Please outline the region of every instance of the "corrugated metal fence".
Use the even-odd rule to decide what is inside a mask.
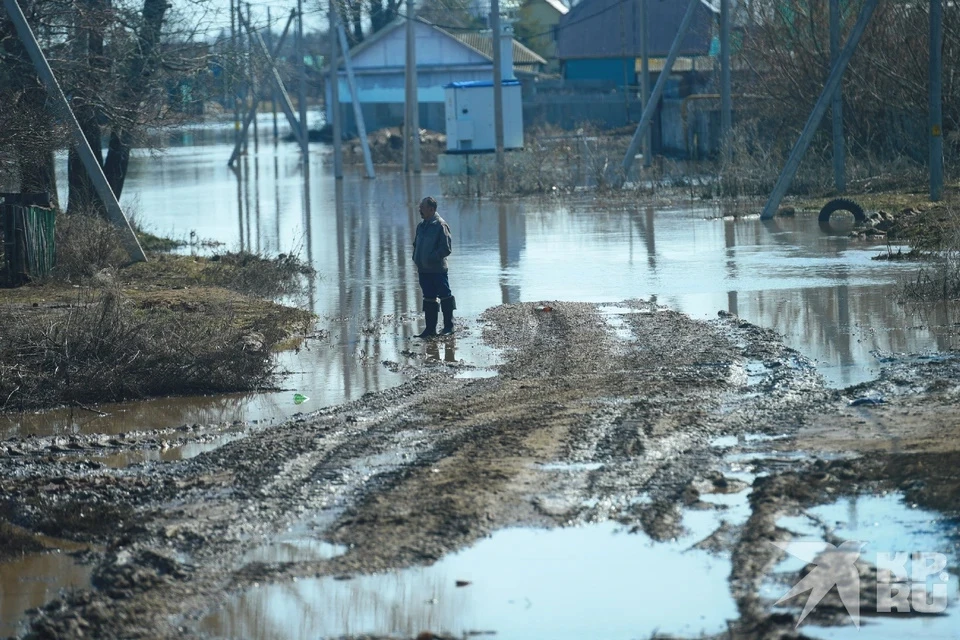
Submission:
[[[55,263],[55,228],[56,218],[54,210],[37,206],[27,206],[16,204],[0,204],[0,225],[3,231],[3,249],[6,272],[6,282],[8,286],[18,286],[33,279],[41,278],[49,274]]]

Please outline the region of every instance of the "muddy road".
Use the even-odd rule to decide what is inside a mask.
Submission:
[[[719,524],[694,545],[731,562],[724,595],[736,607],[720,637],[755,638],[795,637],[802,597],[793,608],[776,606],[763,585],[785,554],[771,543],[797,536],[781,520],[847,496],[896,494],[939,515],[956,540],[956,516],[960,501],[960,421],[956,420],[960,366],[947,357],[892,361],[878,381],[842,391],[827,389],[812,364],[770,332],[726,314],[704,323],[641,300],[611,305],[564,303],[492,307],[470,328],[504,355],[495,377],[472,378],[440,361],[426,360],[401,386],[260,430],[189,460],[110,466],[96,460],[106,450],[113,456],[148,443],[211,438],[200,426],[163,433],[20,439],[0,443],[0,516],[25,545],[35,533],[88,544],[73,555],[92,569],[91,584],[32,611],[23,633],[39,638],[294,637],[235,622],[263,612],[238,610],[238,598],[253,589],[319,579],[348,584],[371,574],[433,564],[508,527],[551,529],[613,523],[624,533],[662,544],[685,536],[685,513],[715,510]],[[292,532],[328,551],[290,555],[263,552]],[[818,625],[843,621],[842,607],[828,597],[806,622]],[[729,496],[740,496],[746,517],[724,516]],[[437,627],[412,629],[441,635],[466,631]],[[661,613],[638,606],[636,615],[655,620]],[[598,619],[595,637],[608,637]],[[351,635],[374,633],[375,629],[352,629]],[[838,541],[825,526],[823,540]]]

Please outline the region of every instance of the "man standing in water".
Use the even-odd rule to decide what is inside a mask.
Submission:
[[[443,328],[440,335],[453,335],[453,312],[456,308],[455,299],[449,286],[447,257],[452,253],[452,242],[449,226],[437,213],[437,203],[435,199],[428,196],[419,203],[419,211],[422,221],[417,226],[413,249],[413,259],[418,271],[419,282],[423,297],[423,308],[426,324],[424,331],[416,337],[423,339],[438,335],[436,330],[439,311],[443,313]]]

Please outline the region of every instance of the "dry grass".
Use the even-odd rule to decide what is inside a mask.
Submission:
[[[1,312],[0,322],[6,329],[0,337],[0,410],[22,410],[71,403],[90,403],[175,394],[220,392],[253,389],[267,385],[274,368],[269,350],[280,336],[273,332],[273,342],[262,332],[237,321],[229,307],[197,314],[160,305],[146,307],[138,305],[118,289],[81,292],[67,309],[15,309]]]

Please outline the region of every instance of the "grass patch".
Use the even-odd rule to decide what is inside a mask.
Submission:
[[[303,313],[275,305],[247,308],[246,318],[238,312],[244,307],[230,304],[230,295],[196,302],[196,291],[176,301],[166,297],[130,297],[117,288],[97,291],[85,290],[65,309],[54,306],[0,311],[0,322],[6,329],[0,339],[0,410],[24,410],[74,403],[92,403],[168,395],[210,393],[257,389],[269,385],[274,365],[270,354],[273,346],[289,334],[290,315],[302,317]]]
[[[0,406],[0,411],[23,411],[67,404],[82,404],[161,396],[254,390],[270,386],[274,369],[272,352],[309,331],[315,319],[308,311],[276,303],[277,298],[302,294],[314,271],[295,256],[283,255],[273,258],[241,252],[202,257],[150,253],[148,262],[129,265],[112,226],[100,219],[87,216],[63,216],[58,224],[58,264],[48,279],[15,289],[0,289]]]

